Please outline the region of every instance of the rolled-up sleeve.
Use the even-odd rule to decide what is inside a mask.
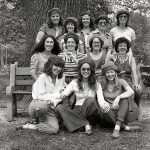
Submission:
[[[105,102],[102,89],[101,85],[98,81],[97,84],[97,91],[96,89],[97,99],[100,106],[104,104]]]

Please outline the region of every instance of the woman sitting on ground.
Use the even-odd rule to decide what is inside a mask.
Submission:
[[[58,120],[54,109],[57,104],[61,101],[60,96],[61,91],[65,88],[65,79],[63,75],[64,62],[60,57],[56,56],[51,56],[45,64],[44,67],[43,73],[41,74],[33,85],[32,90],[32,96],[33,100],[31,102],[29,106],[29,114],[31,118],[31,122],[17,128],[29,129],[36,130],[42,132],[46,132],[50,134],[55,134],[57,133],[59,129]]]
[[[115,43],[115,48],[116,54],[112,54],[108,59],[113,61],[117,67],[118,71],[118,77],[125,79],[134,90],[135,94],[135,98],[134,99],[137,105],[139,106],[140,104],[142,93],[141,87],[139,83],[138,77],[137,70],[136,62],[134,57],[129,55],[128,54],[131,44],[129,40],[127,38],[123,37],[119,38],[118,38]]]
[[[51,35],[44,35],[41,41],[37,44],[35,46],[32,52],[31,60],[30,65],[30,69],[31,75],[34,80],[38,80],[37,79],[43,72],[43,70],[45,62],[47,62],[48,58],[53,55],[57,55],[59,54],[61,50],[60,49],[59,44],[55,38]]]
[[[90,59],[86,58],[79,60],[78,65],[78,78],[71,81],[64,91],[61,94],[62,98],[64,98],[71,94],[70,93],[74,92],[76,99],[75,107],[74,108],[69,110],[66,114],[70,114],[70,112],[73,112],[80,115],[82,118],[87,120],[91,123],[90,124],[84,127],[87,134],[91,134],[92,132],[91,125],[89,125],[94,123],[92,120],[94,119],[92,117],[96,114],[97,114],[97,106],[96,96],[98,101],[104,101],[101,85],[99,82],[97,82],[95,74],[95,66],[94,62]],[[65,109],[61,105],[59,109],[62,111]],[[75,120],[72,116],[72,120],[76,125],[76,118]],[[63,119],[66,116],[61,115],[61,112],[60,114]]]
[[[103,123],[110,125],[110,124],[115,125],[114,132],[113,130],[112,138],[117,138],[120,136],[119,131],[120,133],[120,129],[122,126],[124,130],[127,131],[139,130],[141,128],[137,126],[130,126],[132,127],[125,125],[129,122],[134,121],[138,118],[139,114],[139,109],[132,98],[132,96],[134,93],[134,92],[127,82],[123,79],[119,79],[117,75],[117,66],[111,61],[109,61],[103,65],[102,68],[102,72],[106,80],[105,85],[103,85],[103,93],[105,101],[102,103],[100,105],[102,111],[101,118],[101,122],[99,123],[105,124]],[[102,107],[106,105],[107,103],[107,107]]]

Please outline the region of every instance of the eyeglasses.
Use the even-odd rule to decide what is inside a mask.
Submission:
[[[107,25],[107,22],[98,22],[98,24],[103,25]]]
[[[127,18],[127,15],[120,15],[119,18]]]
[[[82,71],[86,71],[87,69],[88,72],[92,70],[89,68],[81,68]]]

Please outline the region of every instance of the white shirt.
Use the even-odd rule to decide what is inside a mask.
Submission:
[[[64,75],[61,79],[56,78],[56,82],[54,86],[54,82],[53,84],[51,77],[47,75],[45,73],[41,74],[32,87],[32,95],[33,99],[43,100],[47,101],[48,100],[52,101],[54,104],[55,107],[61,100],[60,97],[60,90],[64,89],[65,87],[65,79]]]
[[[110,30],[110,33],[113,39],[113,41],[115,41],[119,38],[121,37],[125,37],[131,42],[133,40],[135,40],[136,36],[135,37],[135,33],[133,29],[129,27],[123,28],[123,29],[117,26],[113,28]]]
[[[96,83],[97,85],[96,91],[95,91],[91,89],[86,87],[86,88],[82,90],[84,91],[79,90],[78,84],[77,83],[77,79],[74,79],[74,81],[73,79],[62,93],[63,95],[67,96],[73,92],[75,93],[76,97],[76,102],[75,106],[76,105],[82,106],[86,98],[90,97],[95,98],[97,94],[98,103],[100,104],[100,107],[104,102],[105,104],[105,102],[102,91],[101,84],[98,82]]]

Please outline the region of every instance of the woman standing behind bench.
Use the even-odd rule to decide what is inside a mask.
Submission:
[[[44,36],[41,41],[37,44],[36,44],[35,48],[34,48],[32,53],[30,70],[32,78],[35,80],[37,80],[38,76],[42,74],[45,62],[47,61],[49,57],[53,55],[57,55],[59,54],[61,50],[60,49],[59,44],[55,38],[54,36],[50,35],[44,35]]]

